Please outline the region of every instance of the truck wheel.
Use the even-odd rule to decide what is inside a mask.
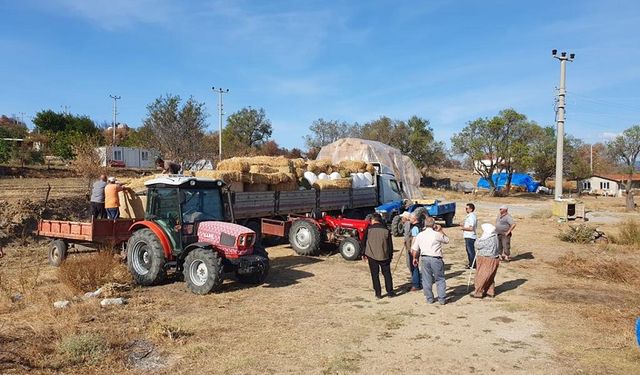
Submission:
[[[222,260],[214,250],[198,248],[190,252],[185,258],[183,274],[188,288],[194,293],[203,295],[220,289],[223,279]]]
[[[166,261],[161,243],[155,234],[148,227],[134,232],[128,241],[127,250],[127,262],[129,270],[137,284],[147,286],[156,284],[161,282],[166,278],[166,273],[164,266]]]
[[[252,284],[263,284],[267,277],[269,272],[270,266],[268,255],[265,249],[261,247],[254,247],[254,254],[262,257],[263,258],[260,265],[260,270],[252,274],[240,274],[236,272],[236,276],[241,283]]]
[[[455,214],[452,212],[453,213],[448,213],[444,216],[445,226],[446,227],[451,227],[453,224],[453,219]]]
[[[397,215],[392,219],[391,226],[391,232],[393,236],[398,237],[403,236],[404,232],[404,222],[403,224],[401,215]]]
[[[320,249],[320,231],[314,223],[304,220],[297,220],[292,225],[289,232],[289,239],[291,245],[298,255],[317,255]]]
[[[360,259],[361,255],[361,246],[360,242],[356,239],[352,237],[345,237],[339,245],[339,251],[343,258],[350,261],[356,260]]]
[[[59,267],[64,260],[66,260],[68,247],[66,243],[63,240],[57,239],[52,241],[49,247],[48,256],[48,260],[50,265],[55,267]]]

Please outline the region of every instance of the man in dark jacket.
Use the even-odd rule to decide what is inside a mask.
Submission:
[[[364,238],[365,248],[363,259],[368,261],[369,266],[376,298],[382,298],[381,291],[381,286],[379,276],[380,268],[385,280],[385,288],[387,292],[387,296],[391,298],[395,296],[390,266],[393,255],[393,246],[391,234],[387,227],[382,222],[382,218],[380,214],[374,213],[371,218],[371,224],[369,226]]]

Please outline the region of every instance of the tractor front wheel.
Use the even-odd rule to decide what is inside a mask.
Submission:
[[[164,268],[166,261],[161,243],[155,234],[148,227],[134,232],[130,238],[127,247],[127,261],[129,270],[137,284],[147,286],[157,284],[163,281],[166,276],[166,272]]]
[[[223,281],[223,271],[222,260],[214,250],[199,248],[193,250],[186,256],[183,267],[183,272],[185,281],[190,291],[196,294],[207,294],[213,291],[219,290]]]
[[[356,238],[350,237],[346,237],[340,242],[339,247],[339,251],[343,258],[350,261],[360,259],[361,255],[361,251],[362,251],[360,242]]]
[[[404,224],[402,221],[402,217],[401,215],[398,215],[394,216],[391,222],[391,232],[393,236],[398,237],[402,236],[404,233]]]

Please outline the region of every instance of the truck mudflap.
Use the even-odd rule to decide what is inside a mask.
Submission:
[[[229,266],[233,269],[240,275],[246,275],[260,273],[265,272],[269,267],[269,259],[261,255],[249,255],[234,259],[227,259]]]

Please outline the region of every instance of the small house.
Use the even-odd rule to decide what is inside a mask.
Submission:
[[[601,175],[593,175],[590,177],[579,181],[578,186],[579,190],[593,195],[616,196],[620,196],[622,191],[624,190],[624,186],[621,185],[620,181],[611,176]]]
[[[114,146],[105,146],[96,148],[100,157],[102,166],[113,166],[130,168],[149,169],[155,168],[155,160],[159,154],[157,150],[130,147]]]

